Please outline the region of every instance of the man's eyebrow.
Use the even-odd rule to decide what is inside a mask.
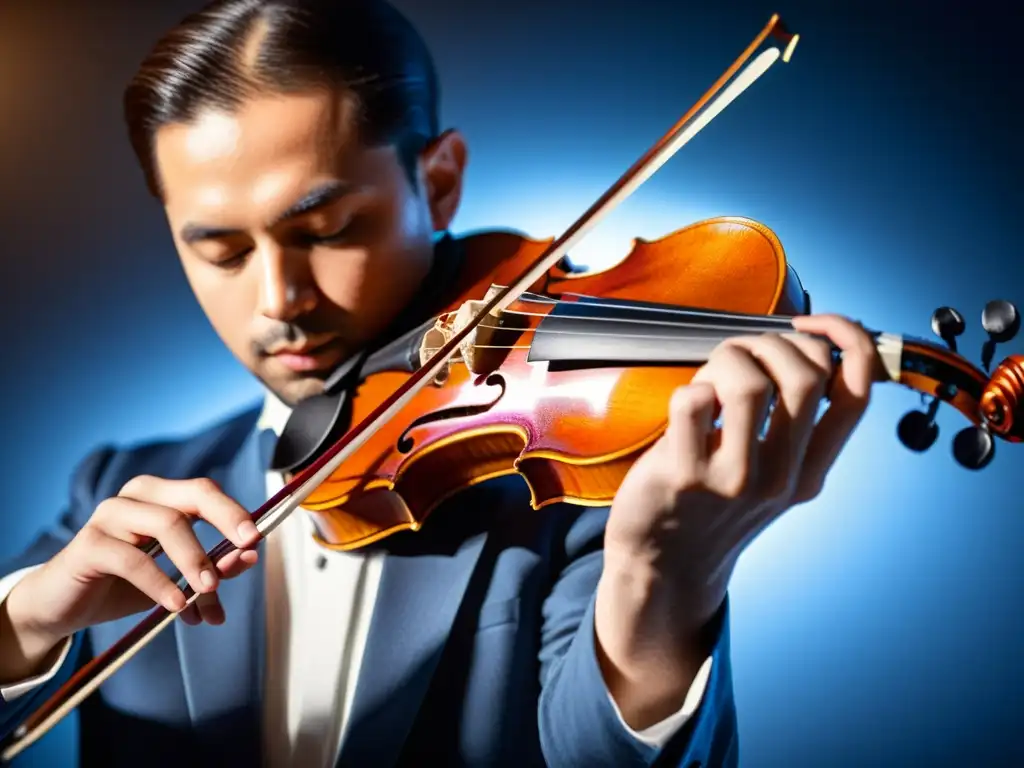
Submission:
[[[330,181],[315,188],[273,220],[272,225],[288,219],[314,210],[350,193],[355,190],[355,185],[339,181]]]
[[[315,188],[271,221],[270,226],[275,225],[283,221],[314,210],[350,193],[356,188],[353,184],[337,181],[330,181]],[[216,227],[211,227],[193,223],[188,223],[181,228],[180,239],[190,245],[200,241],[220,238],[240,234],[240,230]]]

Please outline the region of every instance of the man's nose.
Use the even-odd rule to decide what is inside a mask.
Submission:
[[[296,253],[289,253],[279,247],[263,248],[260,255],[260,312],[269,318],[287,322],[312,310],[317,300],[317,293],[310,268],[308,256]]]

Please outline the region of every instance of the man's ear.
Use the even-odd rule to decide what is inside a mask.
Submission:
[[[434,232],[448,229],[458,209],[461,200],[463,176],[467,160],[467,147],[464,137],[457,130],[448,130],[429,145],[421,155],[421,177],[431,214]]]

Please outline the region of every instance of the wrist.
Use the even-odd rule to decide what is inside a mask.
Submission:
[[[644,636],[666,634],[677,640],[699,635],[719,610],[725,598],[731,568],[718,567],[709,574],[709,569],[697,566],[692,559],[668,555],[662,552],[628,550],[606,544],[604,564],[599,585],[609,596],[616,612],[630,617],[637,631]]]
[[[646,729],[679,711],[702,665],[710,654],[712,646],[705,630],[708,623],[697,618],[697,614],[679,611],[673,600],[674,590],[662,572],[642,566],[630,569],[605,568],[598,586],[595,613],[595,643],[599,666],[608,691],[627,725],[636,730]]]
[[[32,573],[16,585],[0,605],[0,681],[8,682],[32,676],[48,659],[66,636],[40,621],[32,609],[37,603],[32,595],[30,581]]]

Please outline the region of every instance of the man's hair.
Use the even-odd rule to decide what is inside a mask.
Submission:
[[[141,165],[149,191],[160,199],[161,186],[153,149],[154,134],[164,125],[189,122],[204,108],[232,111],[253,95],[294,93],[325,87],[340,92],[353,101],[358,140],[365,146],[395,146],[406,173],[415,186],[417,158],[424,147],[437,136],[439,91],[435,68],[428,48],[412,24],[385,0],[216,0],[186,18],[157,42],[124,92],[124,112],[132,147]]]

